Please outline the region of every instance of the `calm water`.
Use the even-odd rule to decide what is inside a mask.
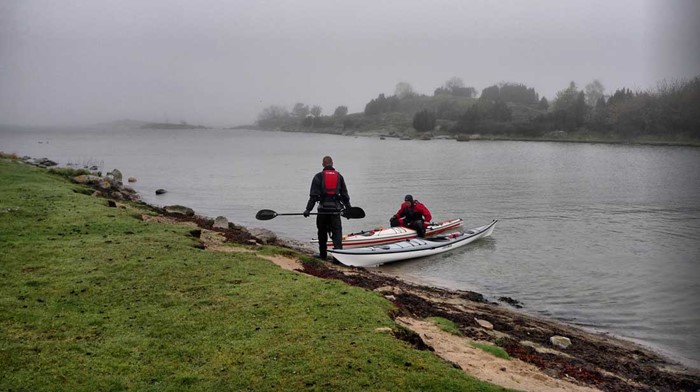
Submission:
[[[330,154],[346,180],[353,204],[364,208],[368,217],[358,221],[343,221],[345,232],[385,226],[407,192],[430,207],[435,220],[463,217],[466,227],[475,227],[499,219],[493,236],[456,251],[431,258],[379,267],[383,272],[447,288],[475,290],[493,299],[506,295],[522,302],[527,311],[632,339],[660,350],[692,366],[700,367],[700,216],[700,148],[549,143],[420,141],[237,130],[170,131],[110,130],[0,132],[0,151],[50,158],[61,163],[98,164],[104,172],[117,168],[127,177],[137,177],[135,187],[146,201],[157,205],[184,204],[211,218],[222,214],[238,224],[269,228],[282,236],[302,240],[315,236],[314,218],[280,217],[264,222],[253,219],[259,209],[267,208],[282,212],[300,212],[304,209],[312,176],[319,170],[322,156]],[[167,195],[154,196],[157,188],[168,189]]]

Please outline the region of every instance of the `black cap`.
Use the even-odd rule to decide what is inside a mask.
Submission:
[[[413,196],[409,194],[405,196],[404,200],[407,201],[413,201]]]

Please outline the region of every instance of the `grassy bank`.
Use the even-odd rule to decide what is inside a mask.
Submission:
[[[85,195],[81,187],[39,168],[0,158],[0,372],[0,389],[5,390],[321,390],[485,390],[502,390],[471,378],[430,352],[417,350],[390,334],[375,331],[381,327],[399,328],[391,319],[392,305],[379,294],[302,274],[285,271],[252,253],[218,253],[198,249],[187,228],[146,222],[139,217],[148,212],[134,204],[108,208],[106,200]]]

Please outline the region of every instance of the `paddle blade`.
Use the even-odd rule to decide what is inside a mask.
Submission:
[[[258,211],[255,217],[259,220],[270,220],[274,218],[278,215],[275,211],[267,209],[263,209],[263,210]]]
[[[347,208],[341,212],[341,216],[342,216],[348,219],[361,219],[365,217],[365,213],[363,209],[359,207],[349,207],[351,208]]]

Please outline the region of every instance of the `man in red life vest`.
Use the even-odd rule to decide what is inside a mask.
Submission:
[[[418,201],[413,199],[412,195],[406,195],[404,201],[399,210],[390,220],[392,227],[398,226],[402,226],[416,230],[418,237],[424,237],[427,224],[432,218],[431,213],[425,205]]]
[[[318,231],[319,255],[320,259],[326,259],[327,255],[327,249],[328,233],[330,233],[334,249],[342,249],[342,228],[340,210],[351,207],[350,200],[346,185],[343,176],[333,168],[333,159],[329,156],[325,156],[322,161],[323,170],[315,175],[312,181],[310,189],[310,196],[304,213],[304,217],[308,217],[315,204],[319,203],[316,223]]]

